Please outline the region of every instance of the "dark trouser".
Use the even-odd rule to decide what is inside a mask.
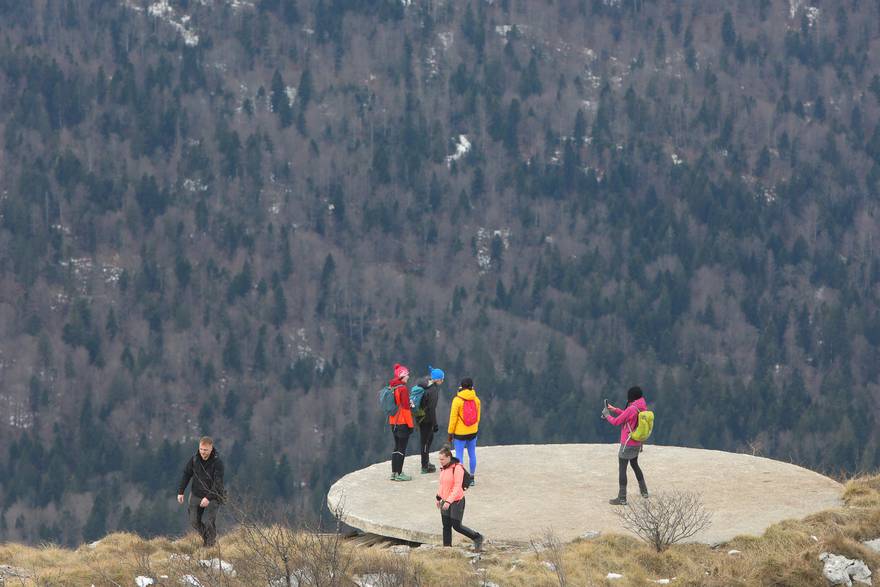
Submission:
[[[189,520],[191,525],[199,534],[202,537],[204,546],[214,546],[217,534],[216,527],[216,519],[219,508],[219,503],[215,500],[210,500],[207,507],[200,507],[201,498],[191,494],[188,509]]]
[[[431,444],[434,436],[434,424],[427,425],[422,423],[419,428],[420,432],[421,466],[424,468],[429,464],[429,456]]]
[[[619,497],[625,499],[627,491],[627,463],[630,463],[633,470],[636,476],[641,493],[647,493],[647,488],[642,470],[639,468],[637,457],[632,459],[625,459],[619,458]]]
[[[394,451],[391,459],[392,469],[392,473],[402,473],[407,444],[413,429],[404,424],[391,426],[394,439]]]
[[[481,534],[469,528],[462,525],[462,521],[465,507],[465,497],[457,501],[452,503],[448,510],[441,509],[441,513],[443,541],[444,546],[452,546],[452,530],[455,530],[473,541],[477,539]]]

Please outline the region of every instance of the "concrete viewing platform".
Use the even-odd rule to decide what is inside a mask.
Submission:
[[[544,534],[548,528],[560,539],[568,542],[590,531],[605,533],[625,533],[608,500],[617,494],[618,444],[561,444],[478,447],[477,484],[466,492],[465,525],[485,534],[490,542],[525,543]],[[691,540],[695,542],[720,543],[742,534],[759,535],[771,524],[841,505],[842,485],[831,479],[793,464],[743,454],[648,444],[638,459],[651,493],[678,490],[699,492],[706,510],[712,514],[712,525]],[[441,523],[435,500],[439,473],[421,475],[418,455],[408,455],[403,470],[414,478],[409,482],[391,482],[389,460],[346,475],[330,488],[327,504],[332,511],[341,511],[343,522],[366,532],[420,543],[441,544]],[[629,500],[640,499],[634,475],[629,468]],[[454,542],[462,542],[462,537],[454,533]],[[437,454],[431,455],[431,462],[437,464]]]

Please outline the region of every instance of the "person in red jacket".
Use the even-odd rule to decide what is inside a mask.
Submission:
[[[449,447],[445,446],[439,450],[438,459],[441,467],[436,504],[441,513],[443,546],[452,546],[452,530],[454,529],[473,541],[474,551],[481,551],[484,538],[482,534],[462,525],[462,521],[465,507],[465,499],[462,484],[464,477],[464,466],[453,456]]]
[[[394,364],[394,378],[389,381],[389,386],[394,392],[395,402],[398,407],[397,412],[389,418],[394,440],[394,449],[391,460],[392,470],[391,481],[410,481],[412,477],[403,473],[403,467],[408,440],[413,430],[413,419],[409,396],[409,390],[406,384],[409,378],[409,369],[401,364]]]
[[[636,386],[630,388],[627,393],[627,405],[625,409],[621,409],[609,404],[603,411],[603,415],[610,424],[621,428],[620,436],[619,461],[619,488],[618,497],[608,501],[612,505],[627,505],[627,466],[630,465],[635,473],[642,497],[648,498],[649,494],[643,473],[638,463],[638,456],[641,451],[642,443],[631,438],[632,433],[638,425],[639,412],[647,410],[647,406],[640,387]]]

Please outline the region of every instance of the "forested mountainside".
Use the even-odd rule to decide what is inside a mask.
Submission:
[[[656,442],[757,453],[832,472],[877,468],[880,358],[880,208],[880,2],[868,0],[735,2],[607,0],[0,0],[0,538],[73,544],[118,529],[167,534],[183,529],[184,515],[174,499],[179,472],[201,433],[216,437],[233,492],[318,514],[326,487],[344,472],[388,457],[392,444],[375,399],[397,360],[419,374],[430,364],[446,369],[450,393],[459,378],[471,375],[485,404],[480,443],[614,442],[614,433],[597,418],[604,396],[620,402],[628,385],[641,384],[657,414]]]

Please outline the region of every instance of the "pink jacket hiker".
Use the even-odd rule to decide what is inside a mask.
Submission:
[[[464,497],[464,492],[462,489],[462,484],[464,477],[464,466],[455,459],[450,464],[440,470],[439,485],[437,495],[444,501],[451,503],[458,501]]]
[[[647,405],[644,398],[639,398],[629,405],[626,409],[622,410],[618,408],[608,408],[612,411],[618,412],[618,416],[612,416],[607,419],[612,425],[621,427],[620,443],[629,446],[641,446],[640,442],[630,439],[631,432],[635,430],[638,425],[638,412],[647,410]]]

